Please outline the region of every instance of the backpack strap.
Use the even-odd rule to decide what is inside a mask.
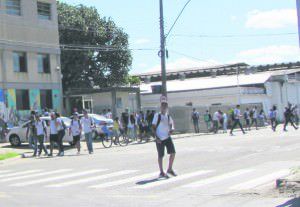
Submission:
[[[159,125],[161,121],[161,114],[158,114],[158,121],[157,119],[156,130]],[[168,124],[170,124],[170,116],[168,113]]]

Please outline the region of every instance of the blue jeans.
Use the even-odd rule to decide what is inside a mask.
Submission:
[[[93,152],[93,143],[92,132],[88,132],[90,133],[85,133],[85,138],[88,149],[88,150],[90,153]]]

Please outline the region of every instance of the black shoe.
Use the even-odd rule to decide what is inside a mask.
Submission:
[[[168,169],[167,174],[173,175],[172,176],[176,177],[178,175],[173,171],[175,170],[169,170]]]
[[[159,178],[169,178],[167,174],[163,172],[162,171],[159,175]]]

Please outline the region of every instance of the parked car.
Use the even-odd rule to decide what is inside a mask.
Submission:
[[[93,138],[96,139],[98,137],[103,135],[102,128],[105,125],[103,124],[107,124],[108,128],[111,129],[113,128],[113,121],[112,119],[108,119],[104,116],[96,114],[88,114],[93,120],[96,126],[93,131]],[[79,114],[79,115],[80,120],[83,116],[83,114]]]
[[[25,122],[19,126],[11,128],[8,129],[8,132],[6,136],[6,141],[11,143],[10,144],[13,146],[19,146],[23,143],[29,142],[28,141],[28,139],[26,139],[26,134],[28,126],[28,125],[30,121],[27,121]],[[61,117],[67,127],[65,136],[64,137],[64,142],[68,142],[71,146],[72,145],[73,139],[73,137],[69,135],[68,131],[67,131],[70,126],[71,122],[71,119],[66,117]],[[45,121],[47,126],[48,139],[45,139],[45,142],[49,142],[49,136],[50,132],[49,125],[50,117],[41,117],[41,119]]]

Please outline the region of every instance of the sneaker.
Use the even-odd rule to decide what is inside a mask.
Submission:
[[[47,155],[50,157],[52,157],[54,155],[51,153]]]
[[[173,171],[175,170],[168,170],[167,173],[175,177],[178,175]]]

